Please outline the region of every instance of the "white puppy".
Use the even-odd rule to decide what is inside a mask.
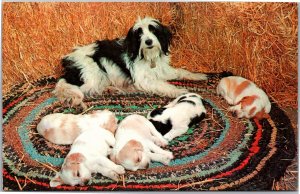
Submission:
[[[217,87],[217,93],[223,97],[229,104],[235,106],[231,106],[229,110],[235,113],[238,118],[246,117],[247,118],[254,118],[261,119],[269,117],[268,113],[270,112],[271,108],[271,104],[268,97],[264,91],[256,86],[254,83],[244,78],[237,76],[231,76],[221,79],[221,80]]]
[[[113,112],[106,110],[97,110],[90,114],[80,115],[68,114],[58,113],[50,114],[42,118],[42,119],[37,126],[37,130],[39,134],[49,141],[56,144],[72,144],[74,140],[78,137],[80,133],[88,129],[90,124],[93,124],[111,131],[113,134],[117,127],[117,120]]]
[[[91,173],[100,173],[105,176],[117,181],[120,175],[126,173],[123,167],[116,164],[107,158],[107,155],[110,154],[111,150],[110,146],[114,146],[115,142],[113,133],[107,130],[96,125],[89,125],[90,129],[83,132],[77,137],[72,146],[70,151],[66,157],[62,166],[61,171],[57,173],[55,177],[50,181],[50,186],[55,187],[62,184],[75,185],[84,185],[91,177]]]
[[[206,110],[202,102],[202,97],[195,93],[189,93],[180,96],[167,105],[162,108],[158,108],[153,110],[154,111],[149,112],[147,117],[149,120],[164,137],[166,139],[169,141],[185,133],[188,129],[188,128],[204,119],[206,114]]]
[[[173,159],[173,154],[169,151],[164,150],[158,146],[163,146],[167,145],[167,142],[162,136],[155,128],[145,117],[138,115],[131,115],[127,117],[120,123],[115,135],[116,143],[113,149],[112,153],[110,157],[116,164],[120,164],[129,170],[135,171],[139,169],[144,169],[148,167],[151,160],[160,162],[166,165],[168,165],[171,159]]]

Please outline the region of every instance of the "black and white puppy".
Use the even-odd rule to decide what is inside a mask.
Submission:
[[[97,41],[88,45],[75,48],[71,53],[65,56],[62,60],[62,65],[64,69],[64,74],[57,84],[54,93],[61,102],[68,101],[75,106],[81,104],[85,95],[91,95],[100,94],[106,89],[111,88],[115,88],[124,92],[132,90],[137,90],[152,94],[171,97],[175,97],[184,93],[187,93],[186,89],[180,89],[168,83],[167,80],[178,79],[203,80],[207,80],[207,75],[200,73],[192,73],[183,69],[176,69],[170,66],[170,53],[169,49],[171,41],[171,31],[157,20],[149,17],[142,19],[138,18],[134,25],[128,32],[126,37],[118,39]]]
[[[188,128],[197,123],[198,123],[204,119],[206,114],[206,110],[202,102],[202,97],[195,93],[187,93],[189,94],[182,95],[178,97],[170,103],[162,108],[158,108],[153,110],[154,111],[149,112],[147,117],[149,120],[163,136],[166,140],[170,141],[175,138],[185,133],[188,129]]]

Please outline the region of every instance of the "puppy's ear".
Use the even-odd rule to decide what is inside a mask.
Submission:
[[[55,177],[51,179],[50,183],[50,187],[56,187],[60,185],[64,184],[64,183],[60,176],[60,172],[57,172]]]
[[[137,141],[132,139],[133,140],[128,141],[124,146],[119,152],[117,158],[116,156],[116,161],[117,163],[121,161],[125,161],[126,159],[135,158],[133,155],[136,151],[138,155],[139,153],[139,151],[143,152],[143,147],[141,143]]]
[[[113,114],[112,113],[109,117],[108,121],[104,123],[102,127],[105,129],[106,129],[114,134],[115,134],[115,132],[117,128],[118,125],[117,124],[118,121],[115,115]]]
[[[78,164],[83,162],[85,161],[85,157],[80,153],[73,153],[69,155],[66,157],[67,164],[68,163],[74,163]]]
[[[258,96],[254,95],[250,96],[247,96],[245,97],[238,103],[237,104],[241,103],[241,109],[244,109],[245,106],[248,106],[252,104],[255,100],[256,98],[257,100]]]

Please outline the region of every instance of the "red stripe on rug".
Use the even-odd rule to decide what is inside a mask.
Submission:
[[[71,186],[61,185],[56,187],[57,189],[70,190],[83,190],[85,191],[89,189],[90,188],[99,189],[97,190],[108,189],[112,189],[112,190],[117,188],[136,189],[160,189],[165,188],[169,189],[174,188],[178,188],[178,185],[172,184],[168,184],[148,185],[141,185],[143,184],[137,185],[129,184],[124,187],[123,185],[118,185],[114,183],[106,186]],[[3,169],[3,173],[4,177],[9,179],[12,181],[16,182],[16,179],[10,175],[9,174],[5,169]],[[41,182],[34,179],[34,184],[50,188],[50,185],[47,183]],[[25,183],[25,179],[21,178],[17,180],[20,183]],[[31,181],[26,181],[27,183]]]
[[[216,179],[231,175],[234,172],[242,169],[248,164],[251,157],[258,153],[260,149],[259,145],[258,145],[260,140],[262,136],[262,127],[259,122],[258,120],[254,119],[255,122],[258,128],[255,138],[255,140],[252,144],[250,149],[249,150],[250,152],[246,159],[245,159],[241,162],[239,166],[231,170],[217,175],[210,178],[208,179]]]
[[[3,114],[5,114],[8,110],[10,108],[17,103],[23,99],[24,99],[24,95],[23,97],[21,97],[13,101],[5,107],[3,109]]]

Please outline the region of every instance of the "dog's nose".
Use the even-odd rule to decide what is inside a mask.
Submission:
[[[151,46],[153,41],[150,39],[148,39],[145,41],[146,45]]]

